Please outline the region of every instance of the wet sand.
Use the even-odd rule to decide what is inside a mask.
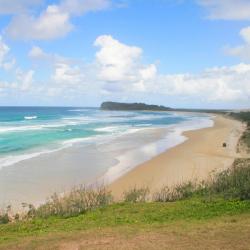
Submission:
[[[88,145],[77,144],[71,147],[56,152],[45,154],[29,159],[21,161],[13,165],[1,168],[0,171],[0,208],[11,204],[15,207],[19,207],[22,202],[31,203],[37,205],[43,202],[55,192],[60,193],[66,192],[72,188],[79,185],[97,184],[98,182],[102,184],[107,181],[123,174],[123,172],[131,166],[135,166],[149,159],[158,154],[158,148],[159,144],[155,142],[166,136],[168,129],[147,129],[119,137],[109,142],[95,143]],[[109,175],[104,181],[101,177],[113,166],[117,166],[115,175]],[[122,155],[127,157],[123,162],[119,159]],[[146,143],[145,147],[141,146]]]

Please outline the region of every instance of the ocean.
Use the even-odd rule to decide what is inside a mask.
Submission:
[[[133,167],[186,140],[182,133],[184,131],[208,127],[214,125],[211,116],[197,113],[160,112],[138,111],[103,111],[96,108],[62,107],[0,107],[0,190],[0,202],[6,202],[6,199],[35,202],[37,197],[46,198],[51,192],[63,190],[79,184],[87,183],[91,180],[105,176],[105,182],[112,181],[128,171]]]
[[[7,166],[22,160],[41,154],[71,146],[75,143],[88,143],[110,139],[125,133],[128,133],[148,127],[162,127],[170,125],[182,123],[186,121],[195,120],[198,115],[180,115],[162,112],[141,112],[101,111],[96,108],[80,108],[58,107],[0,107],[0,167]]]

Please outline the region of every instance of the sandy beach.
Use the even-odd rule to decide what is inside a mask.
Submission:
[[[151,191],[157,190],[164,186],[171,186],[183,182],[191,180],[202,180],[208,178],[213,171],[219,171],[227,168],[231,166],[235,158],[239,156],[237,152],[237,143],[244,129],[244,125],[240,122],[223,116],[216,115],[214,119],[214,127],[185,132],[182,134],[189,139],[183,143],[169,150],[138,166],[120,178],[115,181],[109,186],[116,199],[120,198],[125,190],[128,190],[136,186],[140,187],[144,186],[149,187]],[[227,143],[227,147],[221,146],[225,142]]]

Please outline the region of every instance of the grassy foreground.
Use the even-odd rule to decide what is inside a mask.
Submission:
[[[228,246],[226,249],[249,249],[250,243],[250,201],[225,201],[224,199],[206,200],[194,198],[186,200],[166,203],[157,202],[151,203],[123,203],[106,206],[75,217],[64,218],[56,217],[50,217],[46,219],[35,219],[3,225],[0,226],[0,249],[104,249],[126,249],[126,247],[137,249],[161,249],[161,244],[167,249],[178,249],[185,246],[189,249],[197,249],[198,245],[202,244],[203,240],[212,244],[216,243],[217,247]],[[136,240],[142,238],[146,241],[140,243]],[[198,243],[192,240],[197,238],[201,241]],[[177,247],[172,245],[171,241],[174,241]],[[77,245],[79,248],[73,248],[72,245]],[[210,249],[215,249],[210,244]],[[238,248],[232,244],[238,244]]]

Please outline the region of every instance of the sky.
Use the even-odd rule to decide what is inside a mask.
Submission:
[[[244,0],[55,0],[0,0],[0,106],[98,106],[104,101],[143,102],[181,108],[250,108],[250,0]]]

